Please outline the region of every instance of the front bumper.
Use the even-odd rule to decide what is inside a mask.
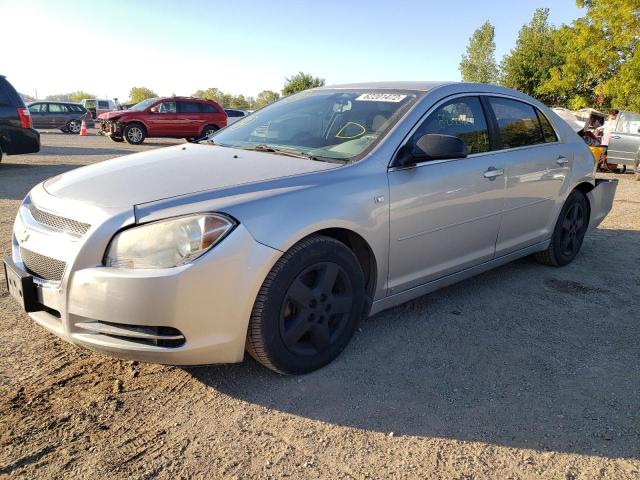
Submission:
[[[110,136],[121,137],[123,133],[122,131],[123,129],[122,124],[116,121],[106,120],[96,120],[96,126],[99,130],[99,133],[106,136]]]
[[[63,253],[50,238],[52,233],[29,227],[30,218],[23,223],[19,215],[14,231],[12,259],[17,266],[28,272],[21,256],[21,248],[64,260],[67,266],[61,281],[56,283],[39,281],[36,277],[38,302],[46,308],[29,314],[32,319],[66,341],[120,358],[175,365],[188,365],[237,362],[243,359],[247,327],[254,301],[263,280],[281,253],[258,243],[241,224],[220,244],[190,264],[174,268],[155,270],[133,270],[110,268],[101,265],[102,256],[114,229],[106,236],[93,226],[82,239]],[[21,216],[29,216],[21,207]]]
[[[595,188],[586,194],[590,205],[590,215],[589,230],[594,229],[601,223],[608,214],[612,208],[616,190],[618,185],[618,180],[612,179],[596,179]]]

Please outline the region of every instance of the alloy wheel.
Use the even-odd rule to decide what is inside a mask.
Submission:
[[[142,130],[138,127],[134,127],[129,128],[127,135],[130,141],[134,143],[140,142],[142,138],[143,134]]]
[[[68,126],[68,130],[72,133],[74,134],[78,134],[79,133],[81,129],[81,125],[80,122],[74,120],[74,121],[69,122]]]
[[[571,256],[579,249],[584,227],[585,227],[585,213],[582,205],[578,203],[574,203],[568,210],[562,225],[561,239],[560,241],[561,253],[566,256]]]
[[[316,355],[325,351],[338,340],[348,321],[353,304],[353,289],[348,275],[342,267],[332,262],[322,262],[314,265],[306,269],[295,278],[285,295],[280,314],[280,333],[287,348],[294,353],[305,356]]]

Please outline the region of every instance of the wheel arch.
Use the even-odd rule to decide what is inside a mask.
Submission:
[[[591,218],[591,203],[588,195],[587,194],[592,191],[595,187],[591,182],[584,182],[578,183],[570,193],[575,190],[579,191],[583,194],[585,198],[587,203],[588,211],[589,218]]]
[[[131,120],[127,120],[121,123],[125,124],[123,125],[123,131],[125,127],[133,124],[137,124],[144,128],[145,134],[147,137],[149,134],[149,130],[147,126],[142,120],[138,119],[133,119]]]
[[[352,230],[341,227],[330,227],[317,230],[305,236],[297,241],[301,241],[311,236],[318,235],[326,236],[334,239],[342,243],[353,252],[361,266],[365,277],[365,285],[367,297],[366,314],[368,314],[376,290],[378,273],[378,263],[372,248],[363,236]]]

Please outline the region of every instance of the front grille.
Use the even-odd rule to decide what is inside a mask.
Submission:
[[[43,255],[33,252],[24,248],[20,247],[20,256],[28,272],[44,280],[59,281],[61,280],[66,267],[66,263],[62,261]]]
[[[89,230],[90,226],[89,224],[70,219],[46,212],[39,209],[31,203],[28,207],[33,218],[39,223],[58,230],[80,236],[85,234]]]

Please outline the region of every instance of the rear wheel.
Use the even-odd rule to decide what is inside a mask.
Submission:
[[[81,130],[81,122],[77,120],[72,120],[67,123],[66,128],[69,133],[74,134],[79,134]]]
[[[123,135],[127,142],[131,144],[136,145],[142,144],[146,136],[146,132],[143,126],[137,123],[132,123],[126,125],[123,131]]]
[[[208,137],[220,129],[216,125],[212,125],[208,125],[203,128],[201,137]]]
[[[572,262],[577,255],[580,249],[588,227],[589,219],[588,201],[583,193],[575,189],[569,196],[564,205],[558,218],[549,247],[546,250],[535,255],[536,260],[544,264],[552,266],[563,266]]]
[[[337,240],[322,236],[312,236],[296,244],[280,258],[263,283],[255,302],[250,321],[246,344],[248,353],[268,368],[284,374],[300,374],[315,370],[331,362],[348,344],[363,313],[365,302],[365,282],[361,267],[353,252]]]

